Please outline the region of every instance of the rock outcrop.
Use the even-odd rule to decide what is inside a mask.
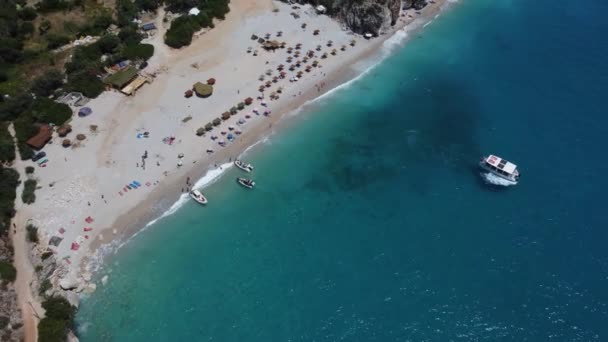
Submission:
[[[398,20],[401,7],[401,0],[298,0],[297,3],[309,3],[313,5],[324,5],[327,9],[327,14],[332,16],[343,22],[353,31],[360,34],[371,33],[378,36],[382,29],[395,24]]]

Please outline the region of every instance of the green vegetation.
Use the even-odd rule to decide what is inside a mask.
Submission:
[[[13,282],[16,278],[16,270],[12,263],[4,261],[0,261],[0,280],[8,282]]]
[[[51,288],[53,286],[48,278],[46,279],[44,279],[40,285],[39,290],[39,294],[40,296],[44,296],[45,292]]]
[[[179,48],[190,44],[194,33],[202,28],[213,27],[213,19],[217,18],[221,20],[225,19],[225,14],[229,12],[228,0],[168,0],[166,2],[168,9],[174,12],[184,13],[184,16],[179,17],[172,22],[170,28],[167,32],[165,38],[165,43],[174,48]],[[200,10],[199,14],[195,16],[185,14],[191,7],[196,7]]]
[[[14,143],[12,138],[8,130],[8,123],[0,122],[0,162],[12,162],[15,158],[15,152]]]
[[[30,204],[34,203],[36,199],[35,192],[37,184],[37,180],[29,179],[24,182],[24,187],[22,195],[22,201],[26,204]]]
[[[26,225],[27,239],[30,243],[37,243],[39,242],[38,233],[38,228],[35,226],[31,224]]]
[[[45,97],[51,95],[55,90],[63,85],[63,79],[64,77],[62,73],[56,70],[49,70],[44,74],[34,80],[32,84],[31,91],[38,96],[43,96]]]
[[[35,172],[35,168],[32,166],[27,166],[25,169],[26,174],[30,175],[34,173]]]
[[[39,341],[52,342],[61,342],[65,341],[68,332],[71,327],[76,308],[69,303],[64,297],[54,296],[46,299],[42,304],[42,305],[46,312],[44,318],[38,323],[38,329]]]
[[[19,175],[13,168],[5,168],[0,163],[0,234],[4,234],[8,229],[11,219],[14,215],[14,201],[16,197],[16,188],[19,183]]]

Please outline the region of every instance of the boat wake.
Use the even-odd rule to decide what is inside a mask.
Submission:
[[[480,174],[486,183],[498,186],[502,186],[506,187],[515,185],[515,183],[505,179],[497,176],[491,173],[486,173],[482,172]]]

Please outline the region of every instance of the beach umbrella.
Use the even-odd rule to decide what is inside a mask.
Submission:
[[[89,107],[82,107],[78,112],[78,116],[81,117],[85,117],[91,114],[92,114],[92,109]]]
[[[83,134],[79,134],[76,136],[77,140],[80,140],[81,141],[86,139],[86,136]]]
[[[192,97],[193,93],[193,91],[191,90],[187,90],[184,94],[185,97],[188,98]]]
[[[345,51],[346,50],[346,46],[344,45],[342,45],[341,48],[342,51]]]
[[[71,143],[70,139],[64,139],[62,142],[62,146],[64,147],[68,147],[72,144]]]
[[[251,97],[249,97],[244,100],[245,105],[247,105],[247,106],[252,104],[253,100]]]
[[[207,84],[210,85],[214,85],[216,82],[217,81],[213,78],[209,78],[207,81]]]
[[[232,140],[234,137],[231,133],[227,135],[227,139]]]

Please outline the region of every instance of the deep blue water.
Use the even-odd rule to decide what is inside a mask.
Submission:
[[[111,258],[99,276],[110,273],[110,282],[84,301],[77,317],[82,341],[607,341],[608,335],[608,214],[604,194],[608,189],[608,168],[604,140],[608,132],[606,97],[608,93],[608,1],[573,2],[508,0],[482,1],[467,0],[447,12],[369,74],[287,123],[283,130],[246,157],[255,165],[256,190],[246,191],[233,182],[239,171],[232,170],[204,191],[212,201],[206,209],[191,203],[154,225]],[[517,162],[523,174],[519,186],[508,188],[490,188],[481,181],[475,164],[483,153],[495,153]]]

